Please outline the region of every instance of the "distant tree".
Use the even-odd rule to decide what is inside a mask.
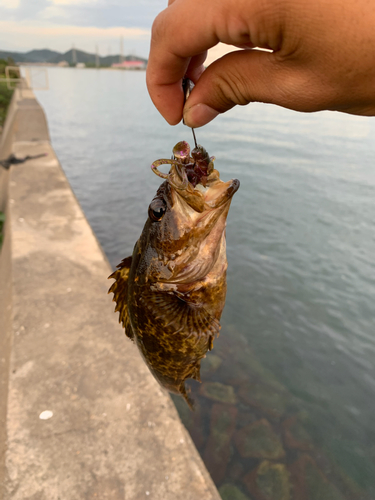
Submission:
[[[13,89],[8,89],[7,84],[1,80],[5,78],[5,68],[8,66],[13,66],[16,64],[12,58],[8,58],[6,59],[0,59],[0,127],[2,127],[5,121],[6,114],[7,110],[9,104],[13,93]],[[17,78],[18,74],[15,72],[11,72],[10,77],[13,78]]]
[[[8,60],[2,59],[0,59],[0,76],[5,75],[5,67],[9,65],[7,61]]]
[[[0,59],[0,76],[5,76],[5,68],[8,66],[15,66],[15,63],[13,59],[9,57],[6,59]],[[13,78],[17,78],[18,76],[19,75],[14,72],[13,73],[11,76]]]
[[[6,83],[2,82],[0,77],[0,127],[2,127],[5,121],[7,109],[11,99],[13,93],[13,89],[8,89]]]

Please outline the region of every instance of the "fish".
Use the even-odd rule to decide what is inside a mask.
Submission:
[[[171,392],[182,396],[192,409],[193,403],[185,383],[188,378],[200,381],[200,362],[212,348],[221,328],[220,320],[225,303],[227,263],[225,229],[231,201],[240,184],[236,178],[224,183],[214,165],[214,160],[202,146],[198,145],[191,151],[188,142],[180,141],[173,149],[172,158],[155,161],[151,167],[153,172],[164,179],[149,206],[147,219],[140,237],[134,247],[133,254],[123,260],[109,277],[115,280],[108,292],[114,294],[115,312],[119,312],[119,321],[124,327],[126,336],[136,343],[143,358],[151,372],[160,385]],[[171,166],[168,174],[161,172],[158,167],[164,164]]]

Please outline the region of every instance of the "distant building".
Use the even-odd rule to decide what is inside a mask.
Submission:
[[[141,70],[146,68],[146,64],[144,61],[136,60],[134,61],[124,61],[120,63],[113,63],[111,67],[114,68],[122,69]]]
[[[85,63],[79,62],[81,63],[77,63],[75,67],[78,68],[84,68],[86,67]]]
[[[57,65],[57,66],[62,67],[69,67],[69,63],[68,62],[64,60],[65,61],[60,61]]]

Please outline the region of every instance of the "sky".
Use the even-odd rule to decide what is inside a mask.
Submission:
[[[0,50],[6,50],[24,52],[34,49],[40,49],[47,48],[61,52],[65,52],[71,49],[74,43],[76,48],[93,53],[97,45],[101,56],[120,53],[120,37],[124,36],[124,54],[133,54],[143,57],[148,57],[151,28],[153,20],[159,12],[165,8],[168,0],[0,0]]]
[[[124,56],[130,54],[148,58],[152,22],[157,14],[167,6],[167,0],[0,0],[0,50],[23,52],[35,49],[49,49],[64,53],[73,47],[95,54],[97,46],[100,56],[120,54],[120,38],[123,37]],[[235,48],[220,44],[210,51],[206,64],[210,63]]]

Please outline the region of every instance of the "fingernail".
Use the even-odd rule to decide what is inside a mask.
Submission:
[[[192,128],[200,127],[208,123],[214,119],[219,113],[219,112],[205,104],[197,104],[189,108],[184,111],[184,121],[186,125]]]

